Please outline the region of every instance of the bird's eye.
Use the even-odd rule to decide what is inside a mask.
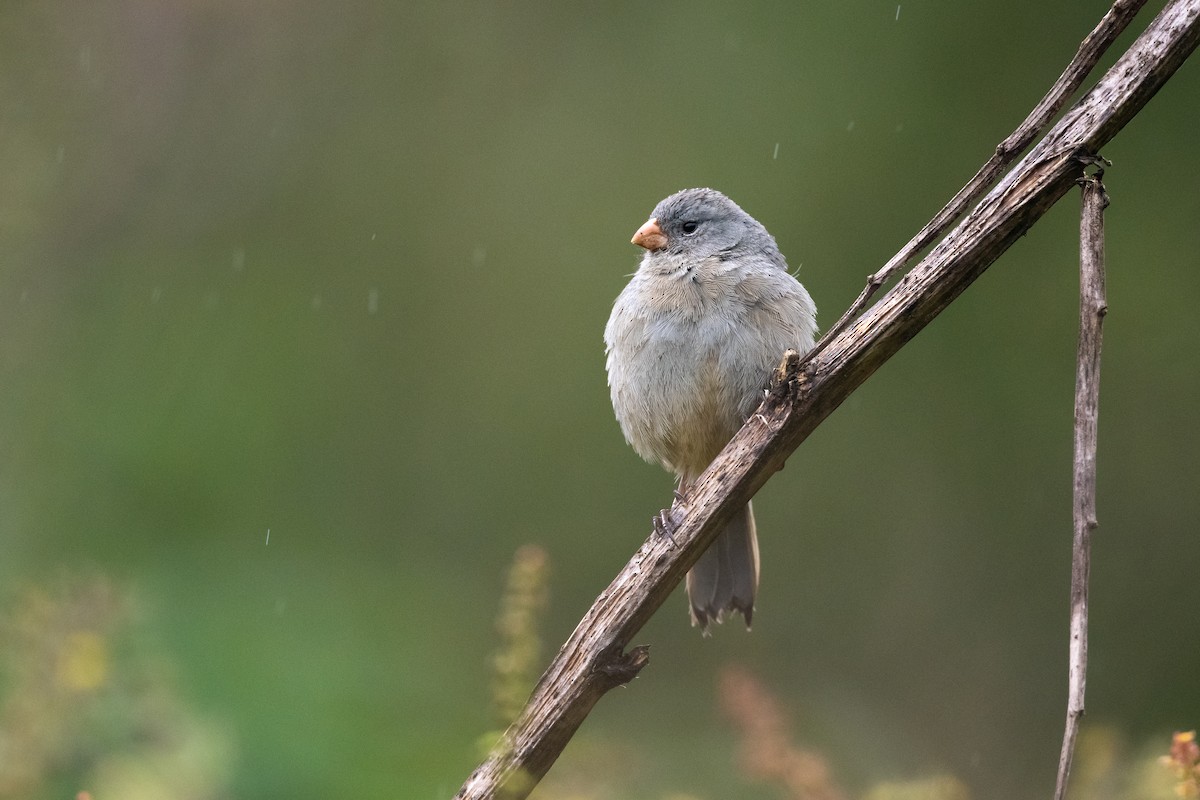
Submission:
[[[681,226],[682,233],[686,236],[691,236],[699,229],[699,223],[695,221],[686,221]]]

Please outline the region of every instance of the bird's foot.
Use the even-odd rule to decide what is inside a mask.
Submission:
[[[666,537],[673,548],[676,544],[673,534],[673,531],[677,528],[678,524],[676,517],[674,503],[671,508],[662,509],[659,513],[652,518],[652,522],[655,534],[660,537]],[[676,494],[678,500],[678,491]]]

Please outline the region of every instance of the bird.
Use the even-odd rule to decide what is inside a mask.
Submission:
[[[706,187],[680,190],[661,201],[630,241],[645,250],[636,272],[616,299],[604,333],[608,385],[615,415],[627,442],[645,460],[658,463],[677,477],[676,499],[686,499],[689,488],[760,404],[772,371],[789,348],[802,355],[812,349],[817,330],[815,304],[805,287],[791,274],[775,240],[764,226],[721,192]],[[690,570],[686,582],[692,624],[709,636],[711,622],[721,623],[726,615],[741,614],[750,629],[758,589],[760,565],[754,512],[749,502],[728,524]],[[663,512],[658,528],[671,523],[669,512]]]

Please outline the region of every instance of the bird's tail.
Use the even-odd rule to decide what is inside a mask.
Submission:
[[[686,583],[690,603],[692,623],[701,627],[704,634],[708,634],[711,621],[721,622],[726,612],[737,612],[743,615],[748,629],[751,623],[759,576],[759,556],[754,518],[751,505],[747,505],[741,512],[737,513],[688,573]]]

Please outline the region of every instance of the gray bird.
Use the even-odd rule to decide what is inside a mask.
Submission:
[[[806,289],[791,275],[774,239],[763,226],[722,193],[698,187],[679,192],[658,203],[649,220],[637,230],[631,241],[646,250],[636,273],[616,301],[605,331],[608,381],[614,411],[627,441],[645,460],[658,462],[678,477],[678,491],[684,498],[689,488],[760,403],[772,371],[788,348],[803,354],[812,348],[816,331],[815,307]],[[707,635],[711,620],[721,621],[726,612],[739,612],[751,624],[759,576],[759,554],[752,508],[739,512],[689,572],[686,583],[693,622]]]

